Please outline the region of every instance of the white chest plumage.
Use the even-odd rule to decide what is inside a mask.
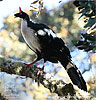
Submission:
[[[35,34],[34,30],[28,27],[27,28],[27,23],[24,19],[21,25],[21,32],[25,41],[34,52],[36,52],[36,50],[40,51],[40,45],[38,40]]]

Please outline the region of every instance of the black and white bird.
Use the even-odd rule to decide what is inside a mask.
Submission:
[[[14,14],[15,17],[18,17],[22,19],[21,30],[21,32],[26,43],[32,51],[34,51],[37,56],[37,59],[33,62],[30,64],[28,65],[31,65],[40,60],[43,58],[44,60],[44,64],[42,68],[39,70],[43,71],[44,69],[44,68],[46,61],[49,61],[53,63],[58,63],[58,61],[61,63],[66,70],[70,78],[73,83],[74,84],[76,85],[81,89],[85,91],[87,91],[87,88],[86,83],[77,67],[76,67],[75,63],[74,65],[71,59],[70,51],[69,50],[66,46],[64,42],[61,38],[57,36],[55,32],[46,25],[41,23],[35,23],[31,21],[30,20],[30,19],[27,13],[23,12],[19,6],[19,13]]]

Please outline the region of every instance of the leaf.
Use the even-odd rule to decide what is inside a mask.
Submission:
[[[77,7],[79,7],[80,6],[79,1],[73,1],[73,4]]]
[[[77,46],[79,47],[77,48],[82,50],[87,48],[89,46],[81,45],[83,46]]]
[[[63,1],[61,0],[57,3],[61,3]]]
[[[74,45],[77,46],[77,47],[83,45],[84,43],[84,41],[77,41],[79,42]]]
[[[78,13],[84,13],[84,14],[89,11],[90,11],[90,9],[86,9],[86,8],[82,10]]]
[[[34,9],[38,9],[38,8],[31,6],[29,7],[32,7]]]
[[[36,15],[37,18],[40,14],[40,11],[38,11]]]
[[[84,28],[91,27],[96,23],[96,17],[95,18],[91,18],[87,21],[89,22],[84,26]]]
[[[82,13],[82,15],[77,19],[79,19],[84,16],[86,16],[86,13],[90,12],[90,9],[89,8],[85,9],[87,8],[84,9],[79,12],[79,14]]]
[[[79,19],[85,15],[86,14],[82,14],[78,19]]]
[[[44,1],[39,1],[39,6],[42,8],[40,9],[44,9],[43,2]]]
[[[84,7],[88,7],[88,1],[86,0],[82,1],[79,1],[80,6],[86,8]]]
[[[85,50],[87,52],[91,50],[93,50],[94,46],[89,46],[83,50]]]
[[[29,11],[35,12],[33,11],[37,11],[32,9]]]
[[[37,0],[33,2],[30,4],[35,4],[40,0]]]

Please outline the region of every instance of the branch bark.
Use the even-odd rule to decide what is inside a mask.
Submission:
[[[4,98],[0,93],[0,100],[6,100],[8,99]]]
[[[13,60],[8,58],[2,57],[0,57],[0,72],[5,72],[9,74],[15,74],[17,75],[29,77],[33,79],[39,83],[40,83],[45,87],[49,89],[52,93],[56,93],[60,96],[67,96],[68,94],[73,97],[75,96],[77,98],[81,100],[82,97],[84,99],[82,100],[86,100],[85,98],[87,98],[87,100],[89,100],[92,98],[92,95],[82,90],[78,89],[78,87],[74,85],[70,84],[72,83],[67,84],[65,83],[61,80],[57,80],[52,78],[49,74],[43,73],[42,73],[39,75],[37,75],[37,73],[39,69],[34,66],[31,66],[31,68],[27,68],[27,70],[25,70],[25,64],[21,63],[23,62]],[[86,97],[85,96],[86,94]]]

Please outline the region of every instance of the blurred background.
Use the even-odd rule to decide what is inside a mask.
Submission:
[[[15,60],[19,60],[27,62],[32,62],[35,58],[34,52],[33,52],[29,49],[25,43],[23,38],[22,37],[20,29],[21,25],[21,20],[18,18],[14,18],[14,14],[19,11],[18,10],[19,6],[23,9],[22,10],[29,14],[30,18],[34,21],[44,23],[46,24],[56,32],[65,42],[70,50],[72,57],[73,62],[75,63],[80,70],[83,75],[84,78],[87,83],[88,91],[93,94],[96,95],[95,90],[96,92],[95,78],[96,80],[96,54],[91,52],[85,52],[84,50],[80,50],[76,47],[74,46],[74,42],[80,39],[81,38],[80,34],[84,31],[84,24],[85,24],[82,18],[78,19],[80,16],[78,13],[78,9],[74,6],[72,1],[70,0],[61,0],[63,1],[57,0],[45,0],[44,3],[44,8],[45,9],[41,10],[40,14],[37,18],[36,15],[36,11],[33,12],[29,10],[31,9],[30,4],[34,1],[30,0],[5,0],[0,2],[0,56],[4,56]],[[16,75],[9,75],[5,73],[1,72],[3,73],[0,73],[0,80],[2,81],[3,85],[6,89],[4,90],[12,92],[12,94],[10,97],[18,98],[18,100],[39,100],[43,98],[45,100],[52,100],[59,97],[56,94],[50,93],[50,91],[42,86],[38,87],[37,83],[28,78],[23,78],[23,79]],[[52,62],[47,62],[45,68],[45,73],[49,73],[53,76],[52,77],[64,80],[64,81],[69,83],[71,81],[70,80],[67,74],[64,69],[60,64],[61,63],[56,64],[50,63]],[[42,61],[38,61],[37,65],[42,67]],[[35,7],[39,6],[36,3]],[[18,87],[19,84],[19,89]]]

